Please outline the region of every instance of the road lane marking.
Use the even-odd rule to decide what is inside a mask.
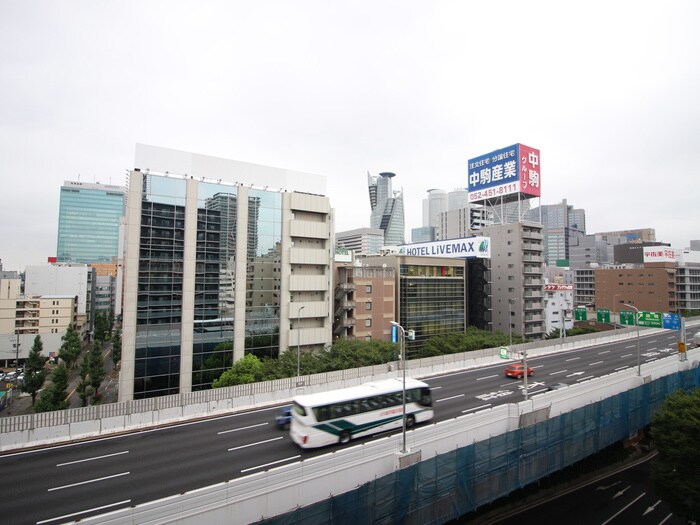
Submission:
[[[575,372],[567,375],[566,377],[571,377],[581,375],[582,375],[585,373],[582,371],[578,372]]]
[[[673,513],[669,513],[659,524],[659,525],[663,525],[666,521],[673,516]]]
[[[84,481],[62,486],[51,488],[48,489],[48,492],[79,486],[83,485],[115,478],[131,474],[128,472],[124,472],[122,473],[116,474],[99,478]]]
[[[474,411],[478,411],[478,410],[490,407],[493,404],[489,403],[488,404],[482,405],[462,411],[463,414],[466,413]]]
[[[442,386],[432,386],[430,387],[432,391],[443,388]]]
[[[70,465],[85,462],[102,459],[116,456],[129,453],[129,450],[120,452],[89,458],[68,462],[62,463],[55,465],[58,467]]]
[[[577,379],[576,381],[578,382],[587,380],[596,377],[593,375],[589,376],[588,376],[581,378]]]
[[[625,369],[626,369],[629,367],[627,366],[624,366],[616,368],[615,367],[615,371],[619,371]]]
[[[600,364],[602,364],[605,362],[603,361],[596,361],[598,362],[591,363],[587,366],[592,366]]]
[[[241,470],[241,473],[249,472],[250,471],[267,467],[273,465],[292,460],[297,459],[301,457],[301,455],[297,455],[291,457],[279,460],[265,464]]]
[[[658,341],[656,340],[650,340],[647,342],[652,343],[654,343]]]
[[[112,507],[128,504],[132,501],[129,499],[118,502],[77,512],[57,517],[44,520],[37,522],[37,525],[40,525],[54,521],[63,520],[82,514],[91,512],[100,511]]]
[[[630,346],[626,346],[623,348],[634,348],[638,345],[628,345]]]
[[[550,373],[550,375],[554,375],[567,372],[569,371],[565,369],[566,370],[562,370],[555,372]]]
[[[266,422],[262,423],[244,427],[222,431],[218,432],[217,435],[220,435],[238,431],[264,426],[269,424]]]
[[[643,492],[642,493],[642,494],[636,498],[631,502],[607,520],[600,525],[606,525],[612,521],[619,515],[635,503],[640,499],[647,493]]]
[[[607,354],[605,353],[610,353],[610,350],[606,350],[606,351],[599,352],[598,355]]]
[[[458,395],[445,398],[437,399],[436,398],[435,402],[439,402],[449,400],[456,399],[462,397],[464,397],[465,394],[460,394]]]
[[[500,377],[500,374],[496,374],[492,375],[476,378],[476,381],[481,381],[479,380],[487,379],[495,377]]]
[[[279,440],[284,438],[281,436],[279,437],[278,437],[262,441],[248,444],[236,447],[230,448],[228,450],[229,452],[237,450],[246,448],[257,445],[264,444],[270,442]]]
[[[632,356],[634,354],[627,354],[620,356],[620,358],[624,358]]]
[[[580,359],[580,356],[576,357],[574,357],[572,358],[566,359],[567,362],[572,361],[574,361]]]

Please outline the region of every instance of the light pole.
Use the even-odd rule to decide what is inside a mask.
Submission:
[[[400,341],[401,363],[403,377],[402,398],[402,417],[403,421],[402,426],[402,445],[401,454],[407,454],[406,439],[406,377],[405,354],[405,331],[403,327],[395,321],[391,321],[391,326],[396,326],[400,333]]]
[[[640,343],[639,320],[639,312],[638,308],[632,305],[625,303],[622,304],[625,306],[634,309],[635,313],[635,324],[637,328],[637,375],[641,377],[641,371],[640,350]]]
[[[306,307],[304,306],[300,306],[297,313],[297,326],[296,324],[297,332],[297,385],[299,384],[300,372],[300,315],[301,311]]]
[[[616,331],[616,327],[617,323],[615,320],[617,311],[616,304],[617,306],[616,298],[621,296],[623,294],[619,293],[613,296],[613,323],[614,331]]]

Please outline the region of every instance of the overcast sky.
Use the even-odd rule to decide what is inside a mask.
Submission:
[[[369,226],[367,175],[392,170],[394,188],[405,192],[406,236],[422,223],[422,202],[428,189],[467,187],[467,159],[519,142],[541,150],[542,204],[568,203],[586,210],[588,232],[655,227],[658,239],[681,249],[700,236],[700,170],[695,160],[700,152],[700,2],[692,1],[461,1],[221,1],[161,2],[0,0],[0,256],[5,270],[22,270],[55,254],[60,185],[66,180],[124,184],[126,171],[133,167],[136,142],[324,175],[338,231]]]

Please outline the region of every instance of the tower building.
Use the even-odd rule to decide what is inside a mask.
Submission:
[[[380,228],[384,233],[384,245],[391,246],[404,244],[404,233],[405,229],[403,192],[393,192],[391,180],[396,174],[385,172],[373,177],[368,172],[368,187],[371,207],[370,228]]]

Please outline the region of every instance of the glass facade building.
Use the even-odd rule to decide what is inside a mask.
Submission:
[[[135,170],[130,173],[126,228],[125,288],[122,371],[120,377],[120,400],[146,398],[209,389],[214,380],[248,352],[262,359],[277,357],[290,346],[290,341],[309,350],[323,347],[331,342],[330,288],[331,237],[330,206],[326,197],[316,195],[264,190],[238,184]]]
[[[118,253],[119,224],[124,212],[125,188],[117,186],[66,181],[61,189],[60,199],[56,256],[58,262],[89,263],[114,263]]]

